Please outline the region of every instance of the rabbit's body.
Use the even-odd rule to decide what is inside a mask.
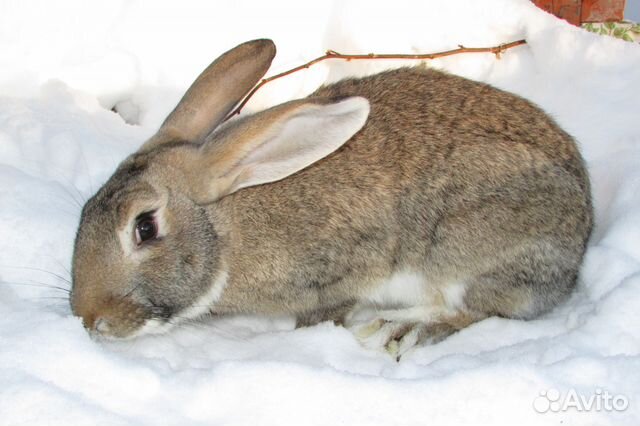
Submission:
[[[192,182],[203,178],[180,164],[189,163],[195,145],[164,137],[159,148],[153,145],[125,161],[110,183],[95,198],[120,192],[134,169],[151,175],[155,193],[165,186],[171,188],[167,207],[154,207],[160,222],[169,224],[167,243],[180,253],[166,254],[161,267],[137,264],[126,276],[134,275],[148,287],[163,279],[159,271],[177,277],[170,289],[148,290],[145,297],[151,307],[170,307],[168,316],[175,312],[191,317],[206,312],[233,313],[294,314],[302,326],[326,320],[355,323],[360,311],[373,307],[378,319],[358,332],[384,345],[399,341],[399,353],[419,341],[437,340],[468,324],[491,315],[528,319],[548,310],[568,296],[574,286],[592,224],[592,213],[587,173],[574,141],[539,109],[527,101],[484,84],[432,70],[405,67],[364,78],[346,80],[319,89],[307,99],[234,122],[207,137],[197,155],[212,156],[206,170],[218,168],[219,159],[236,154],[225,147],[237,140],[250,140],[270,125],[279,136],[294,121],[278,121],[280,116],[302,108],[339,108],[325,117],[348,121],[366,109],[358,99],[368,99],[368,122],[351,126],[344,144],[285,177],[238,186],[237,182],[262,172],[218,172],[210,202],[208,192],[190,195]],[[90,296],[85,288],[74,306],[92,299],[91,315],[82,314],[86,322],[96,323],[96,310],[111,311],[105,297]],[[199,230],[190,238],[171,237],[184,221]],[[73,277],[82,275],[80,246],[86,245],[79,231]],[[334,129],[323,125],[309,129],[315,139]],[[114,336],[137,333],[143,321]],[[282,148],[276,148],[268,161],[277,165]],[[144,312],[145,304],[138,298],[133,303]],[[158,134],[173,132],[166,123]],[[181,209],[179,221],[171,211]],[[130,283],[119,292],[133,291]],[[84,216],[97,215],[86,208]],[[191,287],[179,296],[181,286]],[[193,231],[185,228],[180,236]]]
[[[215,218],[227,217],[233,224],[219,233],[229,240],[229,256],[234,258],[229,280],[216,311],[227,312],[293,313],[305,324],[326,320],[339,320],[354,306],[372,304],[377,308],[434,307],[455,314],[462,312],[478,317],[497,315],[529,319],[561,302],[573,289],[591,226],[588,179],[574,141],[534,105],[529,102],[486,85],[432,70],[404,68],[360,79],[342,81],[320,89],[310,97],[333,98],[361,96],[369,100],[371,107],[368,123],[353,138],[334,153],[286,179],[235,193],[210,206]],[[378,297],[391,285],[395,294]],[[409,118],[398,106],[411,109]],[[403,276],[408,289],[402,289]]]

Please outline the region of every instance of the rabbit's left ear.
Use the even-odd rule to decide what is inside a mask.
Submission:
[[[370,110],[368,101],[361,97],[351,97],[336,102],[320,99],[294,101],[271,108],[214,135],[212,140],[205,142],[194,160],[189,172],[194,191],[194,200],[203,203],[211,202],[243,188],[280,180],[306,167],[332,153],[346,142],[364,126]]]
[[[199,143],[221,123],[227,115],[240,100],[266,73],[276,52],[275,44],[270,39],[258,39],[241,44],[220,56],[203,71],[190,87],[176,107],[168,116],[156,134],[142,146],[141,151],[149,150],[166,143],[181,141]]]

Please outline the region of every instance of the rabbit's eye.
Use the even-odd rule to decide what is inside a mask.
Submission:
[[[154,217],[150,214],[147,214],[137,219],[135,233],[136,239],[136,243],[139,245],[146,241],[151,240],[156,238],[158,233],[158,228],[157,223]]]

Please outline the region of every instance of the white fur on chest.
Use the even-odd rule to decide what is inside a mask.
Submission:
[[[359,302],[347,317],[347,322],[355,322],[375,318],[382,318],[388,320],[416,321],[427,322],[433,321],[440,317],[453,315],[464,307],[464,298],[466,291],[466,285],[462,282],[440,283],[432,283],[422,274],[411,272],[398,272],[376,286],[367,294],[362,296]]]
[[[362,299],[367,302],[378,307],[406,307],[418,305],[424,303],[428,296],[428,283],[424,276],[415,273],[405,272],[400,272],[393,275],[387,280],[378,285],[375,290]]]
[[[228,273],[225,271],[221,271],[218,276],[206,293],[205,293],[196,300],[193,305],[187,308],[180,313],[180,316],[185,319],[194,319],[199,317],[210,311],[214,304],[221,298],[228,281]]]
[[[175,316],[172,321],[166,321],[152,318],[145,321],[144,325],[126,338],[131,339],[142,335],[153,334],[162,334],[169,330],[176,324],[190,319],[194,319],[206,314],[215,303],[220,299],[228,281],[228,272],[222,271],[206,292],[202,295],[189,307],[179,312],[179,316]]]

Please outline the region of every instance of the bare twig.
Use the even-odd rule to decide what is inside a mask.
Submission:
[[[306,63],[270,77],[263,79],[255,86],[248,93],[234,110],[226,117],[224,121],[228,120],[235,115],[239,114],[240,112],[250,99],[261,87],[270,82],[309,67],[319,62],[330,59],[340,59],[348,61],[355,60],[394,59],[410,59],[417,60],[434,59],[464,53],[492,53],[496,55],[496,58],[500,59],[502,53],[508,49],[525,44],[527,40],[519,40],[492,47],[473,47],[471,48],[459,45],[459,48],[441,52],[422,54],[376,54],[372,53],[366,54],[343,54],[329,49],[325,54]]]

